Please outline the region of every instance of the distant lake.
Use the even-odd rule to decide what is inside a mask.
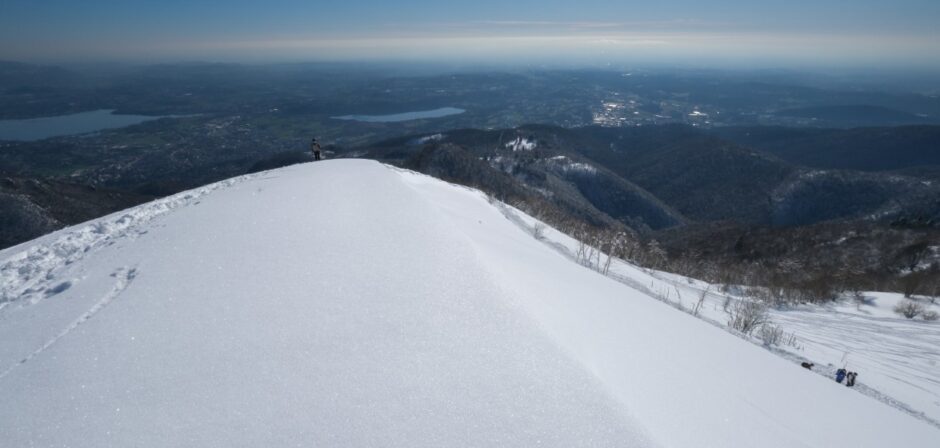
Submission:
[[[17,120],[0,120],[0,140],[34,141],[54,137],[81,134],[108,129],[120,128],[162,118],[161,116],[123,115],[113,114],[114,110],[98,110],[68,115]]]
[[[351,120],[363,122],[398,122],[421,119],[438,118],[467,112],[463,109],[448,107],[424,111],[407,112],[385,115],[354,115],[336,116],[331,118],[343,120]]]

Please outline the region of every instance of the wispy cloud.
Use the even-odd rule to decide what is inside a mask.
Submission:
[[[458,26],[469,27],[480,26],[498,28],[554,28],[570,30],[656,30],[689,31],[705,29],[726,29],[733,24],[725,22],[718,22],[693,19],[672,19],[674,20],[650,21],[538,21],[516,20],[495,20],[473,21],[463,23]]]
[[[619,22],[605,22],[583,21],[573,21],[569,22],[561,21],[545,21],[503,20],[501,21],[495,20],[489,21],[475,21],[467,22],[468,25],[480,25],[498,27],[530,27],[534,28],[553,27],[598,29],[599,28],[617,28],[623,25]]]
[[[439,24],[415,30],[400,28],[393,31],[371,30],[368,34],[336,33],[329,35],[243,36],[239,38],[195,39],[189,38],[111,41],[78,40],[42,47],[34,45],[23,49],[7,48],[0,42],[0,54],[25,55],[22,59],[44,57],[103,58],[163,60],[187,59],[244,61],[249,60],[387,60],[492,61],[496,62],[517,61],[574,64],[582,62],[652,62],[720,64],[729,62],[781,66],[792,64],[917,64],[934,67],[940,66],[940,36],[909,35],[831,34],[783,33],[766,31],[642,29],[633,29],[630,22],[560,22],[500,21],[487,23],[493,28],[487,32]]]
[[[340,38],[325,39],[319,38],[269,39],[195,44],[192,48],[204,51],[251,51],[269,54],[288,54],[339,59],[404,57],[422,59],[448,59],[525,58],[551,60],[582,59],[611,60],[650,59],[662,60],[703,59],[736,59],[741,61],[776,60],[783,62],[824,60],[833,63],[862,63],[866,61],[915,60],[930,56],[936,61],[940,56],[940,42],[926,42],[920,37],[897,37],[891,38],[863,36],[792,35],[771,33],[685,32],[629,32],[603,30],[587,34],[465,35]]]

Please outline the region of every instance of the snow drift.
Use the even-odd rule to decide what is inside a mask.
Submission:
[[[367,161],[337,160],[296,166],[229,180],[122,212],[0,252],[0,440],[4,446],[532,446],[649,446],[734,447],[935,446],[940,430],[801,368],[571,261],[517,227],[477,191]]]

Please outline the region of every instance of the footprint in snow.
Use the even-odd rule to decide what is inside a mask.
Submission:
[[[69,289],[73,285],[73,281],[63,281],[45,291],[45,298],[49,298],[56,295],[61,293]]]

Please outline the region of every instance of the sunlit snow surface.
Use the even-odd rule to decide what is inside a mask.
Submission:
[[[783,330],[783,341],[771,348],[776,353],[796,363],[804,361],[815,363],[813,372],[834,379],[836,369],[841,367],[860,374],[854,390],[903,410],[940,428],[940,323],[901,317],[892,310],[903,297],[901,293],[863,292],[864,302],[858,305],[847,294],[835,302],[823,305],[795,305],[769,310],[771,324]],[[689,314],[705,293],[698,314],[699,318],[726,329],[729,317],[723,306],[741,300],[749,300],[737,286],[726,291],[720,286],[673,274],[647,269],[615,259],[606,275]],[[548,227],[544,232],[543,241],[574,260],[579,242]],[[515,220],[521,227],[532,229],[536,220],[510,207],[502,207],[505,215]],[[940,303],[932,304],[922,297],[916,298],[928,310],[940,312]],[[764,344],[756,334],[749,339],[758,344]]]
[[[820,376],[571,261],[512,222],[479,192],[367,161],[336,161],[306,164],[227,181],[122,212],[0,252],[0,446],[681,446],[698,447],[763,446],[936,446],[940,430]]]

